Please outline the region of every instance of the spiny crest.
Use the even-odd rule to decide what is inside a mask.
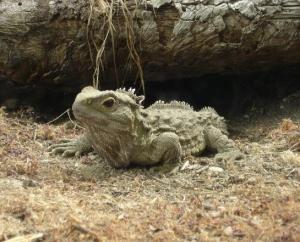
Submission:
[[[135,93],[135,89],[133,88],[129,88],[127,91],[126,88],[120,88],[115,91],[126,94],[135,99],[137,96]]]
[[[126,88],[120,88],[116,90],[117,92],[126,94],[131,98],[138,104],[141,105],[144,100],[144,96],[137,96],[135,92],[135,89],[133,88],[129,88],[127,91]]]
[[[165,101],[158,100],[160,101],[157,101],[148,108],[153,109],[163,109],[167,108],[180,109],[192,110],[193,112],[193,107],[191,106],[187,103],[183,101],[172,101],[168,103],[163,102]]]
[[[210,112],[215,113],[217,114],[216,110],[214,108],[207,106],[205,107],[204,107],[199,111],[206,111]]]

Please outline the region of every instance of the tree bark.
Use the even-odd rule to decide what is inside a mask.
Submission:
[[[141,1],[136,5],[135,1],[129,0],[126,4],[131,13],[136,40],[135,44],[140,56],[146,81],[161,80],[176,78],[199,77],[206,74],[219,73],[244,73],[264,71],[277,66],[281,68],[290,65],[300,63],[300,0],[233,0],[159,0]],[[21,83],[41,84],[58,84],[75,85],[75,83],[90,83],[94,67],[90,57],[89,49],[87,43],[87,24],[90,8],[89,2],[85,0],[0,0],[0,75]],[[128,73],[128,78],[135,78],[137,69],[127,66],[127,50],[124,18],[117,0],[114,5],[115,11],[113,16],[116,63],[117,71],[122,78]],[[105,50],[105,80],[110,80],[116,79],[111,41],[108,41]],[[101,37],[101,22],[105,19],[99,19],[99,23],[94,25],[92,33]]]

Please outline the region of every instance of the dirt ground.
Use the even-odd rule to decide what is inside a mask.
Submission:
[[[188,157],[170,173],[156,172],[147,168],[135,167],[117,170],[110,167],[105,161],[97,162],[97,155],[91,154],[78,158],[50,157],[46,151],[49,145],[63,138],[71,138],[82,132],[68,123],[56,124],[42,124],[35,121],[36,116],[29,109],[8,113],[1,109],[0,114],[0,241],[10,240],[15,241],[240,241],[300,241],[300,112],[299,108],[286,115],[259,115],[254,118],[248,115],[231,122],[232,137],[246,156],[244,160],[231,163],[215,163],[212,153],[198,158]]]

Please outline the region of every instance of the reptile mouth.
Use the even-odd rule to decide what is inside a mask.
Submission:
[[[102,119],[96,114],[100,114],[94,110],[87,107],[83,107],[79,105],[74,105],[73,103],[72,110],[72,111],[74,115],[77,120],[90,120],[88,121],[93,122],[100,123],[98,122]]]
[[[129,132],[130,128],[128,126],[127,122],[124,120],[112,120],[106,115],[93,109],[86,107],[82,107],[78,105],[73,105],[72,110],[75,117],[85,128],[89,128],[92,124],[98,128],[100,130],[107,133],[111,133],[108,130],[113,129],[114,131],[119,130],[119,132],[125,132],[125,133]],[[116,122],[120,125],[110,125],[110,123],[114,123]]]

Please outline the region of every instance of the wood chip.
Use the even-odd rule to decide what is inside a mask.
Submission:
[[[37,234],[32,234],[17,236],[13,238],[6,240],[4,241],[7,242],[33,242],[37,240],[42,238],[45,235],[42,233],[35,233]]]

